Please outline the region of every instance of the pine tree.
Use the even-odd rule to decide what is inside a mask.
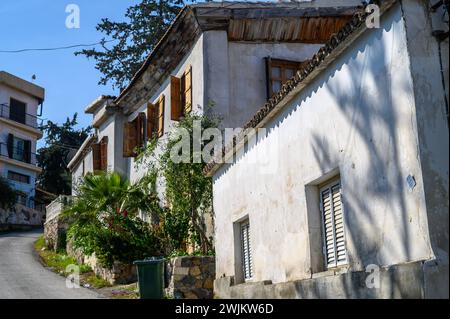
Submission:
[[[186,1],[180,0],[142,0],[140,4],[129,7],[124,15],[128,21],[124,22],[117,22],[111,21],[107,18],[103,18],[96,28],[106,36],[101,39],[101,51],[95,48],[83,50],[75,53],[75,55],[84,55],[88,58],[93,58],[96,62],[96,67],[102,74],[99,84],[105,85],[110,81],[114,88],[123,89],[128,83],[140,67],[143,62],[162,36],[167,28],[183,6]],[[114,40],[110,46],[108,40]]]

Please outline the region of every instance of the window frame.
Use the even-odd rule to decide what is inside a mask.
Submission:
[[[342,186],[342,182],[340,176],[337,176],[319,185],[318,184],[319,196],[319,209],[321,216],[322,240],[323,254],[324,262],[324,266],[326,270],[333,269],[343,266],[348,265],[349,262],[348,257],[348,253],[346,235],[346,230],[345,211],[344,204],[342,198],[343,191]],[[338,262],[337,257],[336,232],[336,227],[334,211],[334,207],[332,204],[332,188],[339,185],[340,191],[340,199],[341,211],[343,227],[343,239],[345,251],[345,260]],[[327,243],[326,238],[327,236],[325,228],[325,220],[323,200],[323,192],[329,189],[330,203],[332,211],[331,214],[332,219],[334,260],[335,260],[334,264],[328,264]]]
[[[27,103],[15,98],[11,97],[10,96],[9,113],[9,119],[18,123],[25,124],[26,124],[27,110]],[[17,116],[18,113],[17,113],[12,110],[16,108],[13,107],[13,100],[15,104],[16,103],[22,104],[24,106],[23,117],[23,121],[21,121],[17,118],[12,117],[11,115],[14,114]],[[18,114],[21,115],[23,114]]]
[[[241,257],[242,271],[244,282],[252,281],[254,277],[254,270],[253,261],[251,240],[250,231],[250,223],[248,218],[239,223],[240,236],[241,250]],[[244,234],[244,228],[247,228],[247,253],[248,259],[246,260]],[[246,268],[248,262],[248,277]]]
[[[266,75],[267,79],[266,83],[267,95],[267,99],[269,99],[280,90],[274,92],[273,87],[273,81],[280,81],[280,89],[288,80],[293,77],[286,77],[286,69],[293,69],[293,75],[309,60],[303,61],[296,61],[281,59],[275,59],[270,57],[266,57]],[[272,69],[275,67],[280,68],[280,77],[274,78],[272,74]]]
[[[31,182],[31,177],[28,175],[27,175],[17,172],[10,170],[8,170],[7,174],[7,178],[12,181],[25,184],[30,184]],[[25,178],[26,181],[20,180],[16,178],[13,178],[11,177],[15,175],[16,176],[20,176],[21,178]]]

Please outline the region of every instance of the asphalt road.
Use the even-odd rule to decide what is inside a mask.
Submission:
[[[41,235],[41,231],[34,231],[30,232],[13,232],[0,235],[0,299],[87,299],[100,298],[103,297],[93,291],[85,288],[67,288],[65,278],[52,272],[41,265],[35,252],[33,246],[34,241]]]

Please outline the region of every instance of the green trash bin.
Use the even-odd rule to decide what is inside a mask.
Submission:
[[[137,260],[132,263],[137,267],[139,291],[141,299],[162,299],[164,295],[164,259],[159,257],[150,257],[143,260]]]

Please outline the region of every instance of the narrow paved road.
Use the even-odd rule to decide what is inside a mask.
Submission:
[[[35,254],[33,246],[34,241],[40,236],[41,231],[33,231],[31,232],[14,232],[0,235],[0,299],[32,298],[39,299],[84,299],[101,298],[101,296],[93,291],[85,288],[81,288],[71,289],[66,287],[66,281],[64,277],[58,275],[43,267],[38,260],[37,254]]]

